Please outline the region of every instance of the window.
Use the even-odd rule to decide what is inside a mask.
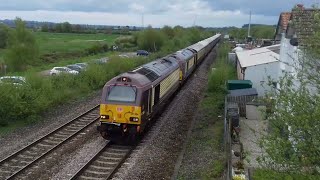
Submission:
[[[137,90],[136,87],[126,86],[111,86],[109,89],[107,100],[108,101],[125,102],[135,102],[136,100],[136,94]]]

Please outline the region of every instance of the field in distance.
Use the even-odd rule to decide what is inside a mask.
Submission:
[[[119,35],[109,34],[87,34],[65,33],[54,33],[40,32],[36,32],[34,33],[38,43],[41,55],[45,54],[56,53],[65,53],[84,50],[91,47],[95,44],[100,42],[102,43],[106,43],[111,46]]]

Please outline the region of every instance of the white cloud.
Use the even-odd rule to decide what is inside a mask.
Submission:
[[[12,19],[16,17],[20,17],[25,20],[45,21],[54,22],[63,22],[67,21],[74,24],[90,24],[113,25],[120,25],[141,26],[141,14],[132,12],[124,13],[85,12],[73,11],[52,11],[38,10],[36,11],[0,11],[0,17],[3,19]],[[194,24],[202,26],[206,27],[241,26],[244,24],[248,23],[249,16],[239,11],[213,11],[209,9],[206,9],[202,11],[191,11],[188,13],[177,13],[178,9],[183,12],[180,8],[174,9],[174,8],[166,12],[157,14],[147,13],[144,14],[144,25],[151,25],[154,27],[161,27],[165,25],[176,26],[174,25],[191,26]],[[252,22],[255,23],[276,24],[279,16],[271,16],[253,15]],[[189,8],[193,8],[192,4]]]

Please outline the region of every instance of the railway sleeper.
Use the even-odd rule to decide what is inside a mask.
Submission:
[[[43,141],[51,145],[56,145],[60,143],[59,141],[55,141],[50,139],[47,139],[43,140]]]
[[[105,180],[105,178],[101,178],[89,177],[81,175],[79,178],[79,180]]]
[[[64,139],[58,137],[52,136],[50,136],[49,139],[51,139],[51,140],[59,142],[59,143],[63,141]]]
[[[128,151],[128,149],[121,149],[112,148],[108,149],[108,152],[123,153],[127,153]]]
[[[119,157],[119,158],[123,157],[126,153],[122,152],[123,153],[119,152],[121,153],[113,152],[103,152],[102,154],[103,156],[114,157]]]
[[[54,146],[50,144],[38,143],[37,146],[44,150],[48,149],[49,148],[53,147]]]
[[[112,172],[100,172],[88,170],[87,170],[82,174],[85,176],[89,177],[93,177],[102,178],[107,176]]]
[[[114,168],[113,167],[109,167],[99,166],[91,165],[88,167],[88,171],[89,170],[100,172],[110,171]]]
[[[66,127],[64,130],[68,132],[70,132],[70,134],[71,134],[80,130],[80,128],[70,127]]]
[[[52,136],[55,136],[57,138],[63,139],[63,140],[70,136],[69,134],[62,134],[59,132],[57,133],[56,133]]]
[[[84,127],[88,124],[87,123],[75,122],[73,125],[77,127]]]
[[[122,158],[113,157],[109,157],[101,156],[97,159],[99,159],[103,161],[117,162]]]
[[[40,149],[34,148],[36,150],[32,151],[28,150],[23,153],[25,153],[29,155],[38,155],[39,153],[38,152],[34,152],[34,151],[38,151]]]
[[[19,154],[18,157],[24,159],[32,159],[32,160],[36,158],[34,156],[30,156],[23,154]]]
[[[101,160],[97,160],[93,162],[93,165],[104,166],[113,166],[117,164],[117,162],[108,162]]]

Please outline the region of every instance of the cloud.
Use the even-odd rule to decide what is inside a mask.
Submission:
[[[153,0],[144,0],[143,2],[139,0],[114,0],[110,1],[102,0],[82,0],[78,1],[70,0],[52,0],[48,1],[38,0],[11,0],[7,2],[1,2],[5,0],[0,0],[0,19],[18,16],[28,20],[35,20],[61,22],[68,21],[75,23],[87,24],[132,25],[141,26],[141,14],[144,14],[144,25],[150,24],[159,27],[165,24],[172,25],[177,25],[190,26],[194,24],[204,26],[241,26],[249,21],[248,13],[252,10],[253,18],[253,23],[276,24],[281,11],[290,11],[294,4],[301,2],[309,6],[316,0],[223,0],[163,0],[159,1]],[[86,18],[91,16],[91,19]]]
[[[119,25],[140,26],[142,25],[141,18],[141,14],[131,12],[129,13],[86,12],[74,11],[54,11],[38,10],[36,11],[0,11],[0,17],[7,19],[12,19],[16,17],[20,17],[25,20],[47,21],[54,22],[63,22],[67,21],[74,24],[90,24],[113,25]],[[207,11],[192,13],[173,13],[169,11],[165,13],[157,14],[148,13],[144,14],[144,25],[151,25],[154,27],[161,27],[165,25],[173,26],[180,25],[187,27],[194,25],[198,25],[206,27],[238,26],[239,27],[248,22],[249,16],[239,11]],[[277,22],[278,16],[271,16],[253,15],[252,20],[253,23],[257,23],[276,24]]]

